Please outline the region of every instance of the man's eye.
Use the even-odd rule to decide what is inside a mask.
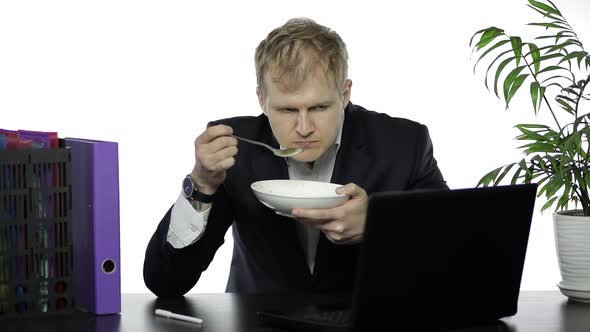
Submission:
[[[312,109],[312,110],[317,111],[323,111],[327,109],[328,107],[324,105],[320,105],[322,106],[317,106]]]
[[[297,112],[297,110],[296,109],[286,108],[282,108],[284,109],[279,109],[280,112],[290,113]]]

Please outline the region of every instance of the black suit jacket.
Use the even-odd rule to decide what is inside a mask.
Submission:
[[[249,187],[252,182],[269,179],[289,179],[285,160],[275,156],[264,148],[240,142],[235,164],[227,173],[226,180],[216,193],[205,231],[198,241],[182,249],[174,249],[166,240],[170,220],[171,208],[164,216],[147,247],[144,264],[144,280],[148,288],[159,297],[181,296],[191,289],[212,260],[217,249],[223,244],[226,231],[232,225],[234,242],[233,257],[226,291],[258,293],[352,291],[360,245],[335,245],[321,233],[318,245],[313,276],[309,271],[297,234],[294,220],[276,214],[257,200]],[[355,183],[369,194],[388,190],[409,190],[423,188],[448,189],[433,154],[433,150],[427,127],[412,121],[369,111],[350,102],[346,109],[340,148],[337,155],[331,182],[340,184]],[[257,140],[279,147],[264,114],[257,117],[239,117],[216,121],[232,127],[236,135]]]

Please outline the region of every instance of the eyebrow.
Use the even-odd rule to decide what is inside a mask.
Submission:
[[[322,102],[316,103],[309,107],[307,108],[310,109],[311,109],[323,106],[328,106],[333,103],[325,101],[327,102]],[[298,110],[298,108],[297,107],[287,106],[277,106],[274,108],[279,109],[283,109]]]

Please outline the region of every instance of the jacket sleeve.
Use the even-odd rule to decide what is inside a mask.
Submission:
[[[166,237],[169,227],[172,208],[170,208],[159,224],[148,244],[145,254],[143,270],[144,283],[157,296],[163,298],[180,297],[192,289],[201,276],[202,272],[206,270],[213,258],[217,250],[224,242],[224,236],[233,221],[229,200],[222,184],[216,192],[207,224],[203,234],[199,240],[189,246],[179,249],[175,249],[167,242]]]
[[[422,125],[417,136],[417,146],[414,161],[413,175],[412,175],[408,184],[408,189],[449,189],[449,188],[439,168],[436,160],[433,154],[433,145],[426,126]]]

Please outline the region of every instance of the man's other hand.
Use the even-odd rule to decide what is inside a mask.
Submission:
[[[347,195],[350,197],[346,202],[339,206],[333,208],[319,209],[310,209],[296,208],[291,211],[296,220],[302,223],[310,225],[322,231],[331,242],[338,244],[351,244],[360,242],[363,235],[368,204],[368,196],[364,189],[353,183],[349,183],[336,189],[336,193]]]

